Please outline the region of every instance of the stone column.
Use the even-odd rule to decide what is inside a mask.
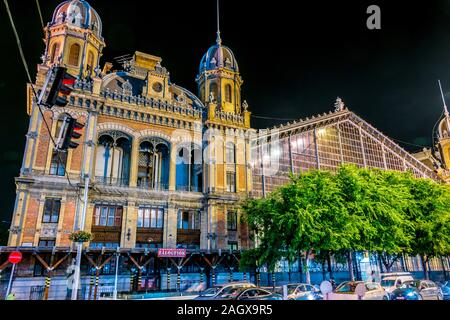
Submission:
[[[60,246],[61,238],[63,234],[64,226],[64,221],[66,208],[66,204],[67,200],[65,196],[61,199],[61,204],[59,218],[56,237],[56,242],[55,242],[57,246]]]
[[[86,211],[86,215],[85,226],[84,231],[91,233],[92,231],[94,212],[95,208],[95,204],[90,202],[88,202],[87,210]],[[83,203],[81,203],[80,206],[80,212],[82,212],[83,208]],[[78,221],[78,225],[80,224]]]
[[[200,212],[200,219],[201,217],[200,226],[201,233],[200,236],[200,249],[203,250],[207,250],[208,248],[208,215],[208,208],[206,205]]]
[[[121,240],[122,240],[120,245],[121,247],[130,249],[135,247],[136,243],[137,228],[138,208],[135,203],[129,202],[128,206],[124,207],[122,222],[122,233]],[[128,232],[130,232],[130,236],[128,240]]]
[[[170,152],[170,156],[169,175],[169,190],[171,191],[175,191],[176,189],[176,156],[177,145],[173,142],[172,141]]]
[[[44,207],[46,199],[45,200],[45,195],[41,194],[39,201],[38,199],[39,203],[38,214],[36,224],[36,232],[34,238],[33,245],[36,246],[38,245],[39,240],[41,233],[42,223]]]
[[[139,141],[140,140],[135,137],[132,142],[131,156],[130,169],[130,187],[137,187],[138,164],[139,154]]]
[[[38,111],[37,105],[33,102],[32,112],[31,114],[29,128],[26,137],[25,155],[23,161],[21,170],[21,174],[24,175],[29,174],[32,169],[32,165],[34,161],[35,149],[36,151],[38,140],[38,133],[40,129],[40,123],[43,121]]]
[[[176,248],[177,242],[177,229],[178,211],[173,204],[169,204],[168,208],[164,211],[164,220],[163,243],[163,247],[173,249],[171,248]]]

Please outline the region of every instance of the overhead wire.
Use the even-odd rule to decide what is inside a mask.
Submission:
[[[47,121],[44,113],[38,99],[38,95],[33,83],[21,42],[12,15],[9,5],[7,0],[4,0],[4,2],[15,38],[18,48],[22,63],[24,68],[33,93],[36,106],[37,106],[49,135],[50,139],[53,144],[56,149],[57,145],[52,135],[52,133]],[[64,174],[68,182],[70,187],[75,189],[78,197],[81,201],[81,199],[79,192],[79,187],[73,185],[70,179],[69,174],[66,169],[66,167],[59,151],[57,151],[58,160],[59,160],[64,171]]]

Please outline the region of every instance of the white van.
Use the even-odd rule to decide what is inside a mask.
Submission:
[[[406,281],[410,281],[414,279],[411,273],[407,272],[399,272],[395,273],[384,273],[380,274],[381,280],[381,285],[389,294],[397,288]]]

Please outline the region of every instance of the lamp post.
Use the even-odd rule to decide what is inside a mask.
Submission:
[[[117,248],[116,256],[116,260],[115,277],[114,285],[113,298],[115,300],[117,300],[117,296],[118,278],[118,273],[120,257],[120,247]]]
[[[74,279],[74,285],[72,291],[72,295],[71,300],[77,300],[78,291],[78,287],[80,282],[80,276],[81,258],[83,246],[83,242],[77,242],[77,248],[76,265]],[[86,216],[88,200],[89,182],[90,177],[87,173],[84,177],[85,181],[84,192],[84,202],[79,230],[84,231],[85,225]]]

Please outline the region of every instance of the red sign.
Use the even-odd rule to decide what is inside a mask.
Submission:
[[[186,249],[160,249],[162,248],[158,249],[158,257],[165,258],[185,258],[186,256]]]
[[[16,251],[11,253],[8,258],[8,261],[13,264],[17,264],[21,262],[22,258],[22,254],[20,252]]]

